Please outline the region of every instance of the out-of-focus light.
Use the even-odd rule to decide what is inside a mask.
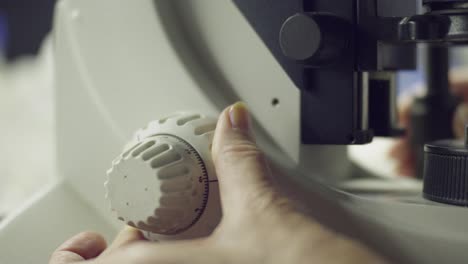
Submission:
[[[4,54],[6,52],[7,44],[8,33],[7,18],[4,13],[0,12],[0,54]]]

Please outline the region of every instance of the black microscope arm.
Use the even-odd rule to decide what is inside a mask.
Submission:
[[[430,11],[422,15],[416,15],[417,0],[399,1],[395,2],[399,9],[415,9],[408,11],[415,15],[404,17],[380,17],[377,13],[379,0],[233,0],[287,74],[301,92],[301,136],[303,144],[364,144],[370,142],[374,136],[392,136],[401,135],[402,131],[397,128],[395,96],[395,88],[392,73],[404,69],[414,69],[416,65],[416,54],[415,43],[420,42],[438,43],[463,42],[468,39],[468,16],[465,1],[455,0],[424,0]],[[447,83],[443,89],[447,89]]]
[[[370,142],[374,134],[385,136],[394,135],[399,131],[395,128],[394,99],[390,79],[380,78],[374,82],[369,72],[390,69],[411,69],[416,67],[415,49],[413,44],[380,44],[374,35],[370,34],[362,24],[377,16],[375,0],[287,0],[233,0],[293,82],[301,90],[301,136],[303,144],[364,144]],[[380,108],[372,110],[370,106]],[[369,105],[369,98],[373,99]]]

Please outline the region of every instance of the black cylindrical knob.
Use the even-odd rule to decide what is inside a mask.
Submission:
[[[466,139],[468,135],[468,126],[465,131],[465,141],[459,140],[444,140],[425,145],[424,185],[423,188],[423,196],[428,199],[438,202],[463,206],[468,206],[468,142]]]
[[[280,33],[280,44],[283,54],[290,59],[312,66],[320,67],[331,63],[337,61],[339,57],[343,54],[349,45],[350,41],[350,23],[344,19],[334,15],[319,13],[298,13],[288,18],[282,26]]]
[[[445,9],[452,9],[467,8],[468,1],[466,0],[423,0],[423,4],[432,11],[436,10]]]

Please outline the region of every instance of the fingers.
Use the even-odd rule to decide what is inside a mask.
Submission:
[[[399,175],[404,176],[410,177],[415,175],[415,154],[410,142],[408,138],[403,138],[398,141],[391,149],[389,153],[391,158],[395,159],[397,162],[397,166],[396,171]]]
[[[466,104],[468,101],[468,76],[466,68],[460,68],[451,71],[450,75],[451,87],[452,92],[457,96],[461,97],[465,103],[464,103],[459,105],[456,111],[453,122],[453,127],[456,138],[464,138],[464,127],[468,122],[468,104]]]
[[[78,261],[88,260],[97,256],[103,252],[106,247],[106,243],[104,239],[101,235],[95,233],[89,232],[83,232],[71,238],[65,242],[55,250],[52,254],[49,264],[63,264],[74,263]]]
[[[415,152],[411,145],[409,138],[411,131],[409,130],[411,118],[411,100],[407,100],[402,106],[403,106],[399,112],[399,118],[401,125],[407,129],[406,137],[402,139],[390,150],[390,156],[398,161],[398,165],[397,172],[401,175],[406,176],[410,176],[414,175],[415,169]],[[468,102],[468,76],[466,67],[450,71],[450,81],[451,83],[450,88],[454,95],[461,97],[466,102]],[[468,124],[468,104],[463,104],[458,107],[453,120],[453,127],[454,133],[457,138],[464,138],[464,127],[467,122]]]
[[[63,264],[74,263],[86,260],[100,256],[106,256],[113,252],[117,249],[136,241],[144,240],[144,238],[140,231],[127,225],[115,238],[111,246],[106,249],[106,243],[103,237],[97,233],[87,232],[81,233],[73,237],[61,245],[52,255],[50,260],[50,264]]]
[[[399,139],[395,145],[391,148],[389,152],[389,156],[397,162],[396,171],[399,175],[409,177],[414,175],[415,169],[414,160],[415,162],[415,154],[411,144],[410,137],[411,132],[410,129],[411,112],[412,98],[407,98],[400,104],[399,115],[399,122],[402,127],[406,129],[406,132],[403,138]]]
[[[249,114],[245,104],[241,103],[236,103],[223,111],[219,118],[214,138],[212,151],[213,158],[219,181],[222,202],[224,208],[232,208],[247,202],[251,202],[252,195],[256,195],[269,192],[270,171],[263,153],[259,150],[254,141],[251,129],[251,122]]]
[[[409,127],[411,116],[411,106],[413,101],[412,98],[410,99],[408,99],[401,103],[400,108],[400,109],[398,112],[398,116],[400,125],[405,128],[408,129]]]
[[[102,255],[107,255],[113,252],[117,249],[134,242],[139,241],[145,240],[145,239],[142,233],[137,229],[129,226],[125,226],[123,230],[118,234],[112,243],[105,251]]]
[[[462,97],[466,102],[468,99],[468,80],[467,69],[465,68],[459,68],[461,69],[456,69],[451,71],[450,74],[450,83],[451,83],[450,87],[453,93],[456,95]]]
[[[456,138],[462,139],[464,138],[465,130],[465,125],[468,124],[468,104],[460,104],[457,108],[454,118],[453,123],[453,128]]]

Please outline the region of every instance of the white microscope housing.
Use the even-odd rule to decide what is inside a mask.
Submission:
[[[402,192],[389,178],[377,180],[391,185],[386,191],[354,192],[341,186],[352,186],[356,166],[348,160],[346,147],[302,145],[300,141],[300,99],[299,92],[231,1],[199,0],[195,1],[173,0],[169,1],[79,0],[63,0],[58,2],[55,15],[54,40],[56,76],[55,93],[57,156],[59,179],[11,216],[0,228],[0,263],[46,263],[51,252],[65,239],[83,230],[94,230],[104,234],[109,241],[123,225],[110,212],[104,196],[104,184],[106,171],[137,128],[169,113],[185,110],[216,116],[223,108],[240,99],[247,103],[253,115],[259,143],[278,168],[285,172],[280,180],[286,188],[305,186],[309,193],[304,200],[309,201],[310,210],[324,216],[324,222],[349,235],[359,237],[385,254],[392,256],[402,263],[465,263],[468,256],[466,249],[468,242],[468,211],[464,208],[428,202],[420,198],[422,192],[416,188]],[[317,196],[325,202],[317,203]]]

